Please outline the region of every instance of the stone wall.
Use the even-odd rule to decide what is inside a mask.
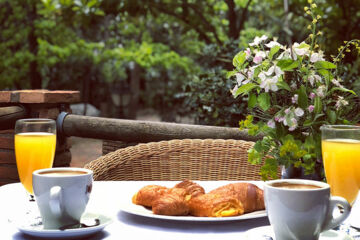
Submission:
[[[27,110],[28,114],[27,118],[48,118],[56,120],[61,111],[71,112],[70,104],[80,102],[80,91],[60,91],[38,90],[21,90],[19,91],[0,91],[0,102],[1,106],[20,104],[24,106]],[[0,185],[19,181],[16,165],[16,161],[14,151],[14,129],[6,129],[0,131]],[[70,150],[71,144],[68,139],[64,139],[61,141],[57,141],[54,163],[53,167],[69,166],[71,161],[71,155]]]

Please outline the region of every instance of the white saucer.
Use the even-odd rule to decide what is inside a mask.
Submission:
[[[251,240],[267,240],[266,236],[270,237],[274,240],[276,240],[271,226],[261,226],[263,227],[259,227],[251,229],[245,232],[246,239]],[[332,230],[328,230],[320,234],[319,240],[352,240],[352,238],[346,234],[336,231]]]
[[[43,229],[43,227],[40,216],[34,218],[26,217],[21,218],[23,219],[10,220],[8,221],[15,224],[19,231],[25,234],[36,237],[49,238],[67,238],[82,237],[94,234],[102,230],[109,224],[113,221],[110,217],[104,215],[92,213],[85,213],[82,218],[80,222],[84,222],[88,219],[95,219],[95,218],[99,219],[100,223],[99,225],[90,227],[82,228],[76,228],[63,230],[53,229],[55,230],[47,229]]]

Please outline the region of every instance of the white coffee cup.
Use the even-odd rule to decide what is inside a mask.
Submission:
[[[44,229],[58,229],[65,226],[79,223],[80,219],[86,208],[92,188],[93,177],[92,179],[93,172],[90,170],[82,168],[74,168],[67,167],[63,168],[50,168],[37,170],[33,172],[33,186],[35,198],[42,218]]]
[[[298,179],[282,179],[265,182],[264,189],[264,194],[265,204],[270,223],[274,231],[276,240],[318,240],[320,233],[324,231],[328,230],[337,226],[347,218],[350,213],[351,207],[349,203],[343,198],[330,196],[330,186],[324,182]],[[335,217],[333,215],[334,210],[338,210],[339,204],[344,210]]]

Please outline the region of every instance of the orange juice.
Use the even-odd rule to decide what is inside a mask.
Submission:
[[[55,152],[56,142],[56,135],[51,133],[39,132],[28,132],[26,133],[20,133],[15,135],[15,150],[17,166],[20,179],[26,190],[31,194],[33,194],[32,181],[32,172],[37,169],[48,168],[52,167]]]
[[[322,140],[322,153],[325,171],[326,176],[328,184],[330,184],[331,190],[332,195],[344,197],[351,204],[353,204],[355,200],[359,190],[360,184],[360,140],[344,139],[328,139],[326,140]]]

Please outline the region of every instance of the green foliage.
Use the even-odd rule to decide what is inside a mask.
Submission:
[[[176,0],[141,1],[131,0],[118,1],[106,0],[44,0],[40,1],[0,0],[0,89],[19,89],[39,87],[54,89],[68,89],[81,90],[84,99],[98,106],[99,102],[107,101],[107,106],[113,103],[108,99],[112,92],[120,91],[129,87],[129,64],[136,63],[140,68],[140,80],[141,84],[140,101],[145,107],[163,108],[161,112],[194,116],[198,123],[234,126],[239,118],[244,118],[246,104],[251,108],[268,108],[268,100],[250,93],[254,90],[259,90],[258,86],[239,88],[238,92],[239,98],[234,102],[227,89],[231,83],[223,72],[231,70],[232,65],[229,59],[237,53],[239,48],[243,50],[254,37],[264,35],[279,36],[279,42],[300,41],[307,35],[305,26],[313,19],[301,12],[307,0],[290,0],[289,13],[284,13],[283,1],[259,0],[236,0],[232,1],[196,0],[192,1]],[[319,24],[320,29],[327,37],[321,40],[326,52],[334,54],[337,47],[346,40],[360,37],[356,30],[360,17],[358,0],[338,1],[317,0],[318,10],[325,20]],[[343,77],[345,87],[360,93],[359,76],[360,62],[350,65],[355,58],[351,56],[344,59],[346,63],[341,69],[337,68]],[[333,78],[329,66],[324,65],[318,66],[318,73],[328,81]],[[288,93],[290,86],[284,81],[280,81],[278,87]],[[276,57],[280,51],[276,46],[270,50],[270,60]],[[297,61],[286,63],[288,70],[297,68]],[[245,67],[242,55],[237,65]],[[334,119],[332,111],[325,113]],[[255,75],[260,74],[260,69],[256,69]],[[317,110],[321,108],[318,101]]]
[[[256,37],[245,51],[241,51],[234,56],[233,64],[235,69],[227,76],[236,77],[236,84],[232,91],[234,98],[248,96],[250,110],[252,114],[240,122],[240,129],[248,128],[249,134],[256,135],[263,133],[264,137],[256,142],[254,146],[249,152],[249,162],[256,164],[263,164],[261,174],[264,178],[273,177],[276,172],[277,166],[281,165],[287,167],[303,167],[306,174],[312,174],[317,167],[318,161],[321,157],[320,143],[321,139],[320,126],[324,124],[357,124],[360,120],[360,115],[357,110],[354,115],[354,109],[359,109],[359,99],[354,90],[348,89],[343,85],[343,74],[338,70],[342,68],[341,60],[350,47],[360,54],[360,40],[351,40],[339,48],[339,53],[331,62],[325,60],[323,52],[318,49],[316,37],[316,23],[321,17],[313,13],[317,4],[312,4],[305,8],[306,13],[311,16],[313,20],[310,26],[311,33],[306,42],[295,43],[290,47],[283,46],[275,40],[270,41],[266,36]]]

